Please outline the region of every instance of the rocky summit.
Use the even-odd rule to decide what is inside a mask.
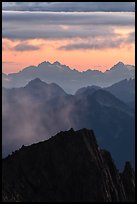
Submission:
[[[135,202],[135,177],[134,172],[129,162],[126,162],[123,173],[119,173],[109,152],[100,148],[97,143],[93,130],[82,129],[77,131],[70,129],[69,131],[61,132],[48,140],[29,146],[22,146],[22,148],[14,152],[2,161],[3,162],[2,183],[2,192],[3,202],[53,202],[95,202]]]

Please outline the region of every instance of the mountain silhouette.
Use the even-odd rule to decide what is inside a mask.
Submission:
[[[107,149],[110,151],[118,166],[123,165],[126,159],[130,161],[134,167],[134,160],[135,150],[134,146],[135,124],[134,125],[135,120],[134,111],[125,103],[117,98],[106,90],[97,90],[91,93],[71,95],[66,94],[57,84],[48,84],[36,78],[23,88],[3,89],[3,102],[2,116],[3,124],[2,122],[3,131],[2,129],[3,139],[3,156],[6,156],[10,152],[18,148],[23,144],[29,144],[47,139],[52,135],[54,135],[60,131],[66,130],[72,127],[77,130],[83,128],[94,129],[96,135],[99,143],[102,147]]]
[[[97,143],[93,130],[82,129],[78,131],[70,129],[69,131],[61,132],[50,139],[30,146],[22,146],[22,148],[6,158],[2,162],[2,194],[3,202],[70,202],[135,202],[135,183],[134,172],[129,162],[126,163],[124,171],[119,173],[109,152],[100,148]]]
[[[134,109],[135,101],[135,79],[128,79],[130,80],[125,79],[121,81],[116,83],[109,87],[103,88],[96,86],[92,86],[84,87],[80,89],[77,90],[75,94],[77,95],[80,94],[85,94],[83,95],[91,94],[97,90],[101,89],[104,90],[108,91],[109,92],[128,105]]]
[[[121,100],[130,105],[130,104],[134,103],[135,105],[135,79],[128,79],[130,80],[124,79],[126,80],[123,80],[117,83],[112,85],[112,86],[106,88],[105,90],[109,91],[111,93]]]
[[[66,92],[70,94],[74,94],[77,90],[83,87],[88,86],[96,85],[97,86],[106,87],[125,79],[135,78],[135,67],[130,65],[125,65],[124,63],[120,62],[115,65],[109,70],[102,72],[98,70],[89,70],[81,72],[80,72],[75,69],[70,69],[69,67],[58,62],[57,61],[52,64],[46,61],[41,63],[37,66],[30,66],[17,73],[8,74],[8,75],[3,74],[2,77],[3,87],[8,88],[22,87],[24,86],[30,81],[36,78],[40,78],[41,80],[46,82],[49,83],[55,83],[62,87]]]

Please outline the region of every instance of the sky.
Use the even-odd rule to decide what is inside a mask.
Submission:
[[[30,65],[37,65],[44,61],[48,61],[52,63],[56,61],[67,65],[80,71],[84,71],[90,69],[96,69],[103,71],[110,68],[119,61],[125,62],[123,63],[135,65],[135,2],[2,2],[2,62],[3,66],[2,68],[4,73],[10,73],[17,72]]]

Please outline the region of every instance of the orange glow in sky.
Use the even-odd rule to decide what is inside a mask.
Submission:
[[[84,71],[90,69],[97,69],[101,71],[104,71],[111,68],[115,64],[121,61],[126,64],[135,65],[135,43],[134,37],[135,33],[134,18],[134,12],[130,13],[118,12],[103,12],[75,13],[46,13],[28,12],[27,14],[24,12],[11,12],[4,12],[3,28],[2,57],[2,68],[4,73],[10,73],[17,72],[28,66],[34,65],[36,66],[44,61],[48,61],[52,63],[58,61],[62,64],[68,65],[72,69],[76,69],[80,71]],[[26,20],[25,15],[29,15]],[[84,23],[82,19],[86,19]],[[25,23],[27,19],[29,23]]]
[[[95,50],[74,50],[68,51],[62,50],[58,50],[57,47],[61,45],[67,41],[54,41],[34,40],[30,40],[29,43],[33,45],[40,45],[40,49],[39,50],[31,51],[26,51],[22,52],[8,49],[8,50],[4,49],[2,54],[3,68],[3,72],[6,73],[16,72],[28,66],[33,65],[37,65],[42,62],[44,61],[48,61],[52,63],[56,61],[59,61],[60,63],[68,65],[69,67],[73,69],[74,68],[80,71],[83,71],[89,69],[97,69],[103,71],[110,68],[119,61],[121,61],[125,63],[126,64],[135,64],[135,59],[134,52],[135,54],[134,48],[135,50],[134,45],[127,45],[120,48],[107,49]],[[14,47],[14,46],[19,43],[15,41],[4,40],[6,45],[6,43],[7,43],[9,47]]]

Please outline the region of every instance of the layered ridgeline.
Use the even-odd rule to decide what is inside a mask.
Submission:
[[[111,153],[119,168],[121,168],[126,160],[132,161],[131,162],[134,167],[135,149],[135,122],[134,109],[128,105],[129,101],[126,102],[121,100],[105,89],[101,89],[98,87],[91,87],[84,92],[79,90],[75,95],[67,95],[62,88],[55,84],[48,84],[38,79],[36,79],[28,83],[24,88],[7,89],[3,88],[2,107],[2,145],[3,157],[7,156],[8,154],[17,149],[23,144],[28,145],[38,141],[48,139],[51,135],[55,135],[59,131],[67,130],[72,127],[76,130],[84,128],[94,129],[96,136],[101,147],[108,149]],[[127,94],[131,95],[130,90]],[[124,93],[121,88],[121,92]],[[128,85],[129,81],[126,82]]]
[[[2,78],[3,86],[7,88],[20,87],[24,86],[30,81],[38,77],[39,78],[44,81],[48,83],[56,83],[64,89],[67,93],[74,94],[78,89],[83,87],[85,86],[94,85],[104,87],[109,86],[113,84],[122,80],[127,79],[134,78],[135,76],[135,67],[130,65],[125,65],[124,63],[120,62],[115,65],[109,70],[102,72],[98,70],[89,70],[81,72],[75,69],[71,70],[68,66],[60,64],[59,62],[55,62],[52,64],[48,62],[44,62],[36,66],[30,66],[17,73],[9,74],[7,75],[3,73]]]
[[[55,136],[46,141],[41,142],[30,146],[23,146],[20,150],[16,151],[5,159],[3,159],[2,185],[2,192],[3,202],[52,202],[50,201],[59,202],[100,202],[135,202],[135,177],[134,172],[129,162],[127,161],[123,172],[119,173],[108,151],[100,149],[96,141],[93,131],[84,129],[77,131],[71,129],[68,131],[59,133]]]
[[[122,101],[128,105],[132,108],[134,109],[135,107],[135,79],[128,79],[130,80],[125,79],[123,80],[103,89],[104,90],[108,91],[109,92]],[[90,94],[97,90],[101,89],[101,87],[97,86],[88,86],[77,90],[75,94],[79,95],[82,94]]]

